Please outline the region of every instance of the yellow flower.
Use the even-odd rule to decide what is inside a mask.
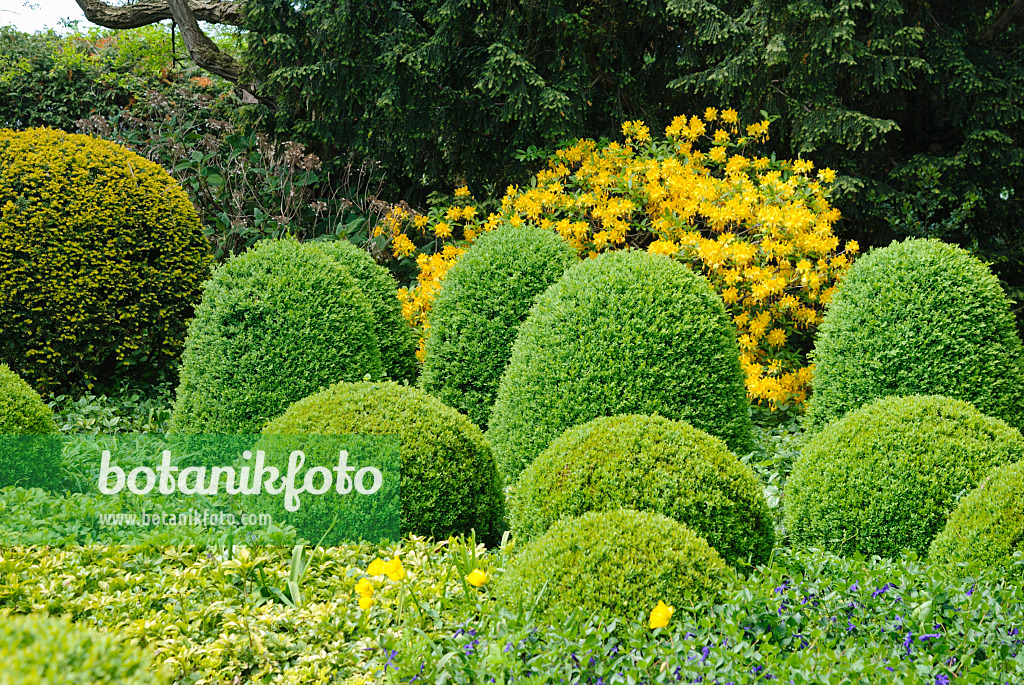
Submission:
[[[375,590],[373,583],[369,579],[364,577],[358,581],[355,587],[355,591],[363,597],[371,597]]]
[[[712,107],[707,107],[704,113],[705,120],[709,122],[714,121],[717,117],[718,113],[716,108]]]
[[[375,558],[369,565],[367,569],[367,573],[372,576],[380,576],[385,574],[384,566],[384,562],[379,558]]]
[[[362,610],[368,610],[373,605],[374,601],[373,596],[365,595],[360,597],[359,601],[359,605]]]
[[[440,238],[444,238],[451,237],[452,234],[451,227],[448,223],[442,221],[437,223],[434,227],[434,232],[436,236]]]
[[[454,193],[456,197],[462,197],[469,196],[470,192],[467,186],[463,186],[456,189]]]
[[[818,172],[818,178],[822,181],[826,183],[831,183],[835,181],[835,171],[829,168],[825,168]]]
[[[730,124],[736,124],[738,119],[738,113],[733,109],[729,108],[721,111],[721,118],[723,122]]]
[[[397,556],[383,564],[385,574],[393,581],[398,581],[405,577],[405,571],[400,560]]]
[[[652,611],[649,620],[650,629],[662,628],[667,626],[674,611],[674,607],[667,605],[662,601],[659,601],[657,606]]]
[[[467,582],[471,585],[478,588],[487,583],[489,579],[488,574],[480,569],[474,569],[466,578]]]

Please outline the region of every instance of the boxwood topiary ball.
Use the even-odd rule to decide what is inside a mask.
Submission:
[[[213,433],[257,433],[269,419],[279,416],[292,403],[337,382],[381,376],[380,351],[370,306],[355,280],[339,262],[315,248],[287,239],[264,241],[220,266],[204,286],[202,301],[189,328],[171,424],[171,432],[190,434]]]
[[[1014,552],[1024,552],[1024,461],[993,469],[979,485],[962,499],[931,546],[930,553],[932,560],[946,563],[979,562],[987,567],[996,566],[1017,577],[1024,577],[1024,565],[1015,564]]]
[[[567,267],[578,261],[575,250],[556,233],[533,226],[504,226],[481,237],[455,264],[446,275],[429,315],[429,332],[425,352],[422,387],[447,404],[465,413],[479,426],[486,425],[497,391],[501,375],[508,361],[517,332],[537,296],[559,279]]]
[[[481,431],[464,416],[417,388],[386,382],[372,383],[340,383],[295,403],[281,416],[266,425],[264,434],[330,434],[397,435],[401,440],[401,533],[429,536],[439,539],[475,530],[478,539],[495,543],[504,527],[504,495],[491,450]]]
[[[403,317],[397,294],[398,285],[388,271],[377,263],[366,251],[345,240],[331,241],[317,241],[310,244],[338,261],[356,280],[370,307],[376,335],[379,341],[382,367],[389,378],[399,382],[415,382],[418,372],[418,364],[415,354],[417,339],[415,331]]]
[[[606,609],[628,621],[644,620],[660,600],[671,606],[681,606],[688,602],[687,596],[712,601],[720,597],[727,584],[728,568],[717,552],[687,526],[660,514],[621,509],[601,512],[590,512],[580,517],[558,521],[543,535],[527,544],[514,559],[495,587],[496,595],[509,606],[532,606],[536,602],[541,616],[552,617],[559,611],[580,610],[589,614]]]
[[[896,558],[906,548],[923,555],[954,508],[958,494],[973,489],[993,467],[1013,463],[1024,457],[1024,436],[1001,420],[986,416],[964,401],[938,396],[884,397],[856,410],[811,437],[804,447],[787,483],[785,502],[785,523],[791,539],[798,544],[822,547],[844,554],[858,552]]]
[[[34,487],[53,489],[59,485],[61,480],[61,451],[52,412],[34,389],[5,364],[0,363],[0,488],[11,486]]]
[[[538,298],[517,336],[509,363],[502,376],[488,431],[504,478],[510,483],[553,439],[569,428],[597,417],[631,413],[654,414],[683,420],[724,440],[731,449],[742,454],[752,449],[751,425],[735,330],[721,301],[704,278],[667,257],[636,251],[613,251],[570,267],[560,280]]]
[[[513,488],[509,502],[509,521],[518,541],[525,541],[545,532],[556,520],[575,517],[588,512],[625,508],[658,513],[683,523],[707,540],[729,564],[766,563],[774,544],[774,524],[763,495],[761,482],[720,440],[681,421],[675,421],[657,416],[622,415],[599,418],[566,431],[526,468]]]
[[[31,385],[42,392],[68,392],[125,379],[146,382],[162,379],[173,366],[183,347],[186,323],[199,299],[201,283],[208,277],[212,256],[197,215],[182,187],[161,167],[112,142],[50,129],[34,129],[18,132],[0,129],[0,359],[15,367]]]
[[[1024,355],[1008,300],[990,268],[964,250],[933,239],[917,239],[875,250],[853,263],[831,301],[815,342],[813,392],[808,411],[813,425],[820,426],[879,397],[895,395],[921,395],[940,394],[972,403],[978,410],[1024,431]]]

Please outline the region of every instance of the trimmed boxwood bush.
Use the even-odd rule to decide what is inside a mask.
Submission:
[[[977,487],[962,499],[931,546],[930,553],[933,560],[950,563],[969,561],[981,562],[985,566],[997,566],[1018,577],[1024,576],[1024,566],[1014,564],[1014,552],[1024,552],[1024,461],[993,469]]]
[[[331,241],[317,241],[310,244],[340,262],[356,280],[370,307],[379,344],[382,368],[390,379],[400,382],[415,382],[418,371],[418,363],[415,355],[417,335],[402,315],[401,304],[397,296],[398,285],[387,269],[377,264],[367,252],[346,240]]]
[[[731,450],[744,454],[752,448],[751,426],[735,331],[722,302],[704,278],[667,257],[636,251],[613,251],[570,267],[560,280],[539,297],[519,331],[509,363],[501,380],[488,431],[503,475],[509,483],[556,437],[569,428],[597,417],[631,413],[656,414],[685,421],[724,440]]]
[[[502,531],[504,516],[504,496],[491,449],[480,430],[464,416],[417,388],[388,382],[369,383],[339,383],[319,393],[296,402],[283,415],[267,424],[264,434],[364,434],[397,435],[401,442],[401,469],[402,533],[445,538],[475,530],[478,538],[494,544]]]
[[[149,659],[139,648],[126,645],[111,634],[80,628],[64,620],[37,615],[3,616],[0,622],[0,685],[153,685],[164,682],[163,678],[148,671]]]
[[[196,213],[183,189],[159,166],[112,142],[48,129],[20,131],[0,130],[0,360],[12,365],[36,390],[62,392],[127,378],[145,383],[163,378],[182,350],[186,324],[210,270],[211,254]]]
[[[57,430],[51,410],[42,400],[37,392],[5,364],[0,363],[0,488],[16,485],[52,489],[59,484],[61,463],[60,443],[56,436]],[[54,437],[24,437],[19,436],[50,436]]]
[[[964,401],[938,396],[885,397],[846,415],[809,439],[788,480],[785,501],[785,525],[792,540],[798,544],[822,547],[844,554],[856,552],[894,557],[907,548],[923,555],[953,509],[959,494],[974,488],[993,467],[1013,463],[1024,457],[1024,436],[1001,420],[986,416]]]
[[[509,522],[518,542],[527,540],[545,532],[555,521],[597,511],[625,508],[660,513],[681,522],[706,539],[729,564],[767,562],[774,544],[774,525],[757,476],[724,446],[722,441],[685,423],[656,416],[625,415],[599,418],[566,431],[527,467],[515,484],[509,502]]]
[[[586,614],[606,609],[628,621],[644,620],[659,601],[678,608],[687,604],[687,593],[699,600],[715,601],[726,587],[728,568],[717,552],[687,526],[660,514],[621,509],[601,512],[590,512],[580,517],[558,521],[542,536],[528,543],[514,559],[496,586],[496,593],[509,605],[537,606],[542,615],[552,616],[556,611],[578,609]]]
[[[578,261],[575,250],[556,233],[533,226],[505,226],[482,236],[449,270],[431,309],[421,386],[447,404],[467,414],[475,424],[485,426],[495,399],[501,375],[508,361],[517,332],[537,296],[560,278],[566,268]]]
[[[339,381],[381,376],[380,350],[369,305],[352,275],[333,258],[312,247],[289,239],[265,241],[221,265],[203,288],[203,299],[190,326],[171,424],[172,433],[257,433],[269,419],[278,416],[292,403]]]
[[[808,411],[817,427],[877,398],[891,395],[940,394],[970,402],[980,411],[1024,430],[1024,354],[1007,298],[990,269],[964,250],[931,238],[894,243],[860,258],[849,270],[831,301],[815,342],[813,392]]]

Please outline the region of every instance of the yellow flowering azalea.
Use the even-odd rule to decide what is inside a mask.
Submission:
[[[489,581],[489,577],[487,573],[480,569],[475,569],[467,575],[466,579],[469,584],[479,588]]]
[[[359,601],[359,605],[362,610],[367,610],[373,605],[374,601],[373,596],[365,595],[360,597]]]
[[[362,578],[356,583],[355,590],[360,595],[365,597],[370,596],[374,593],[375,589],[373,583],[366,577]]]
[[[657,605],[651,612],[649,619],[649,624],[651,629],[662,628],[667,626],[674,611],[674,607],[667,605],[662,601],[659,601]]]
[[[383,563],[384,573],[393,581],[399,581],[405,577],[405,570],[398,556],[396,556],[392,559]]]
[[[379,576],[384,575],[385,571],[384,566],[384,561],[379,558],[376,558],[371,562],[367,568],[367,573],[372,576]]]

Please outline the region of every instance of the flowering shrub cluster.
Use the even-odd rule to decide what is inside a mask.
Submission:
[[[670,255],[702,271],[721,295],[738,329],[749,397],[773,407],[805,401],[812,371],[805,354],[806,342],[821,319],[823,308],[859,246],[851,240],[841,247],[832,227],[841,215],[827,200],[835,174],[830,168],[817,171],[809,160],[781,161],[755,153],[756,148],[768,140],[769,120],[742,127],[735,111],[708,108],[701,117],[678,117],[666,128],[665,138],[654,140],[642,121],[626,122],[622,128],[625,142],[602,145],[587,139],[557,151],[527,187],[509,186],[499,211],[483,217],[466,187],[456,190],[457,204],[419,216],[398,208],[377,227],[378,234],[388,233],[396,256],[412,256],[424,237],[433,241],[417,256],[420,272],[417,285],[401,293],[405,314],[414,325],[424,327],[431,302],[447,270],[478,234],[502,225],[534,224],[557,232],[584,255],[629,248]]]

